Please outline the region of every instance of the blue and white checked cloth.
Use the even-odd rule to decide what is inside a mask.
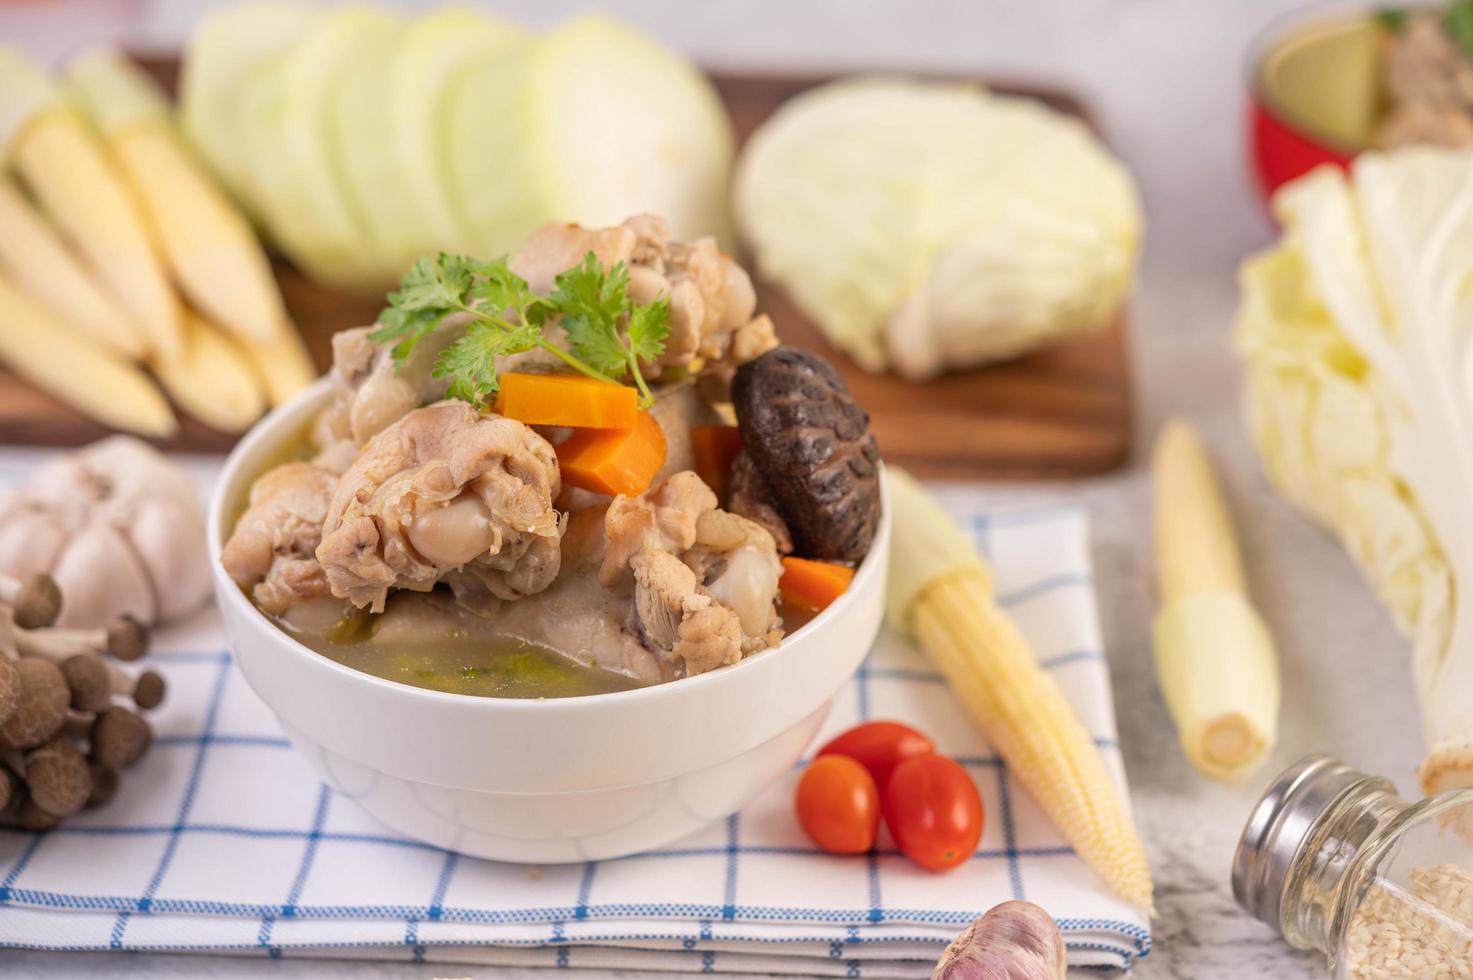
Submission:
[[[48,835],[0,830],[0,945],[69,950],[177,950],[442,961],[487,964],[883,977],[925,977],[946,943],[977,914],[1000,901],[1021,896],[1041,904],[1061,922],[1075,966],[1125,969],[1150,949],[1149,925],[1085,867],[988,747],[919,652],[887,635],[834,705],[824,738],[868,717],[911,722],[966,765],[983,793],[986,831],[972,862],[939,876],[911,865],[886,838],[870,857],[832,857],[815,851],[791,816],[795,771],[743,812],[663,850],[601,863],[531,868],[459,857],[388,831],[316,781],[233,666],[212,609],[158,636],[152,662],[168,676],[171,696],[155,717],[156,745],[107,808],[82,813]],[[970,492],[947,496],[995,566],[1002,599],[1092,731],[1122,787],[1124,778],[1091,584],[1085,515],[1057,506],[983,514]],[[22,475],[7,465],[0,477]]]

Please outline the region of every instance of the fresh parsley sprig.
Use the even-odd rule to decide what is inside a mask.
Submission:
[[[438,354],[431,376],[451,381],[446,394],[478,405],[493,400],[499,387],[496,358],[538,348],[547,351],[581,374],[611,383],[619,383],[626,373],[633,377],[645,408],[654,403],[639,362],[653,363],[663,351],[669,331],[669,303],[664,296],[649,304],[635,304],[628,296],[628,272],[622,261],[606,272],[591,251],[581,264],[556,276],[553,295],[545,297],[533,292],[524,280],[511,271],[505,258],[487,262],[445,253],[418,261],[403,279],[399,290],[390,294],[370,340],[393,344],[392,357],[400,365],[446,317],[460,313],[471,317],[463,336]],[[571,350],[557,344],[543,329],[554,321],[561,326]]]

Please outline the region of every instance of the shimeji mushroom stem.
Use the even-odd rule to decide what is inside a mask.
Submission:
[[[124,617],[112,626],[102,629],[19,629],[15,631],[15,643],[21,655],[46,658],[56,663],[82,653],[107,654],[121,661],[132,661],[141,657],[147,651],[148,639],[147,629],[140,623],[130,617]]]
[[[0,602],[11,607],[15,624],[21,629],[37,629],[52,626],[59,615],[62,602],[61,592],[54,579],[46,573],[36,573],[19,579],[0,574]]]

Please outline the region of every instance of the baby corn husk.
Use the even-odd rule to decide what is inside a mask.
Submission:
[[[164,438],[176,433],[177,423],[164,397],[141,369],[74,332],[6,278],[0,276],[0,359],[39,387],[105,425],[149,437]]]
[[[239,339],[240,346],[247,356],[265,389],[271,406],[280,405],[312,382],[317,376],[316,366],[302,338],[294,329],[282,329],[274,340],[264,344]]]
[[[73,60],[67,71],[70,89],[110,147],[155,226],[168,262],[190,305],[243,340],[272,343],[283,328],[289,329],[285,309],[268,261],[247,220],[185,150],[174,129],[167,100],[155,82],[114,47],[98,47]]]
[[[147,348],[141,330],[132,323],[115,298],[108,295],[8,176],[0,172],[0,247],[0,268],[14,283],[72,327],[115,352],[137,360]]]
[[[0,151],[62,233],[145,332],[150,349],[169,356],[177,356],[180,345],[180,311],[146,221],[114,163],[78,114],[62,100],[44,71],[15,48],[0,44]]]
[[[1117,893],[1143,910],[1152,908],[1152,884],[1143,846],[1097,747],[1050,676],[1040,669],[1022,634],[996,603],[990,573],[963,530],[911,476],[889,466],[886,475],[894,516],[890,577],[892,622],[913,634],[992,745],[1083,860]]]
[[[1156,546],[1161,605],[1152,633],[1158,677],[1165,701],[1178,728],[1181,745],[1189,760],[1204,774],[1229,781],[1243,777],[1266,758],[1275,741],[1280,692],[1277,660],[1272,638],[1248,599],[1238,546],[1223,496],[1208,458],[1191,426],[1183,420],[1173,420],[1163,429],[1156,446],[1154,464]]]
[[[189,310],[185,313],[185,341],[182,355],[177,358],[156,360],[150,365],[173,400],[187,413],[212,428],[231,434],[243,432],[263,414],[266,404],[264,389],[249,360],[236,341]]]

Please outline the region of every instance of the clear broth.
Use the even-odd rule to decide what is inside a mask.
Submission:
[[[442,692],[487,697],[535,699],[583,696],[627,690],[642,686],[632,678],[599,668],[582,665],[552,650],[512,639],[473,637],[450,631],[444,636],[418,643],[381,646],[366,640],[340,643],[317,635],[297,634],[299,640],[327,658],[355,670],[400,683]]]

